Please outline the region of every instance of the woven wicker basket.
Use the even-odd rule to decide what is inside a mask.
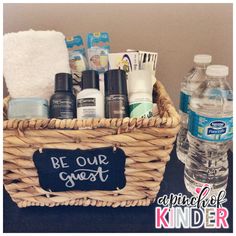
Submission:
[[[75,119],[62,120],[56,119],[32,120],[4,120],[4,186],[14,202],[20,207],[37,206],[47,206],[51,207],[60,205],[107,206],[117,207],[146,206],[150,204],[154,201],[159,190],[165,169],[166,164],[169,160],[169,155],[172,150],[176,135],[179,129],[179,116],[174,107],[165,89],[161,83],[157,82],[153,90],[157,94],[158,116],[150,118],[142,119],[127,118],[121,119],[91,119],[83,120]],[[117,146],[123,149],[127,157],[125,166],[126,184],[124,189],[113,191],[77,191],[55,192],[47,192],[40,187],[37,172],[32,159],[32,154],[37,150],[42,148],[85,149],[104,147]],[[6,119],[7,106],[9,98],[4,98],[4,116]]]

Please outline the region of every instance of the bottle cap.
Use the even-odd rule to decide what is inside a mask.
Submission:
[[[113,95],[116,94],[120,94],[127,95],[127,86],[126,77],[126,73],[124,70],[118,69],[112,69],[114,70],[109,70],[105,72],[104,76],[105,88],[105,96]]]
[[[197,54],[199,55],[195,55],[194,58],[194,63],[199,64],[210,64],[212,60],[212,56],[211,55],[203,54]]]
[[[209,66],[208,66],[206,71],[206,75],[210,77],[224,77],[228,76],[229,72],[229,68],[227,66],[223,65],[211,65]]]
[[[152,76],[149,70],[135,70],[128,73],[128,83],[129,93],[135,93],[139,92],[146,93],[152,93]]]
[[[97,71],[93,70],[87,70],[82,72],[81,84],[82,90],[92,88],[100,90],[99,89],[99,75]]]
[[[71,74],[65,73],[57,73],[55,76],[55,91],[63,91],[72,92],[73,85],[72,76]]]

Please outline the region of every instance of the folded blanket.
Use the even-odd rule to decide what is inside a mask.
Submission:
[[[65,42],[65,37],[61,32],[51,31],[38,31],[30,30],[28,31],[23,31],[15,33],[9,33],[4,35],[3,56],[3,70],[4,76],[9,93],[12,98],[29,97],[39,97],[49,99],[54,92],[54,78],[56,73],[63,72],[70,73],[69,61],[67,48]]]

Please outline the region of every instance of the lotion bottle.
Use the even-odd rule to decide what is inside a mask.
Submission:
[[[147,70],[135,70],[131,72],[130,71],[128,76],[129,96],[129,101],[130,117],[133,118],[149,118],[153,116],[153,112],[152,91],[152,78],[151,73]]]
[[[99,89],[99,75],[97,71],[93,70],[87,70],[82,72],[82,76],[81,83],[82,90],[77,94],[77,118],[85,119],[88,118],[104,118],[104,96],[100,90]]]

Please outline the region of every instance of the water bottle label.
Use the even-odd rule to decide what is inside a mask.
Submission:
[[[190,95],[187,94],[181,91],[180,94],[180,107],[179,107],[182,112],[187,113],[188,113],[189,109],[188,110],[189,103]]]
[[[208,141],[218,142],[222,142],[230,140],[232,140],[233,134],[233,117],[215,118],[211,118],[203,116],[201,116],[191,110],[189,112],[189,117],[188,128],[190,133],[194,136],[200,139]]]

